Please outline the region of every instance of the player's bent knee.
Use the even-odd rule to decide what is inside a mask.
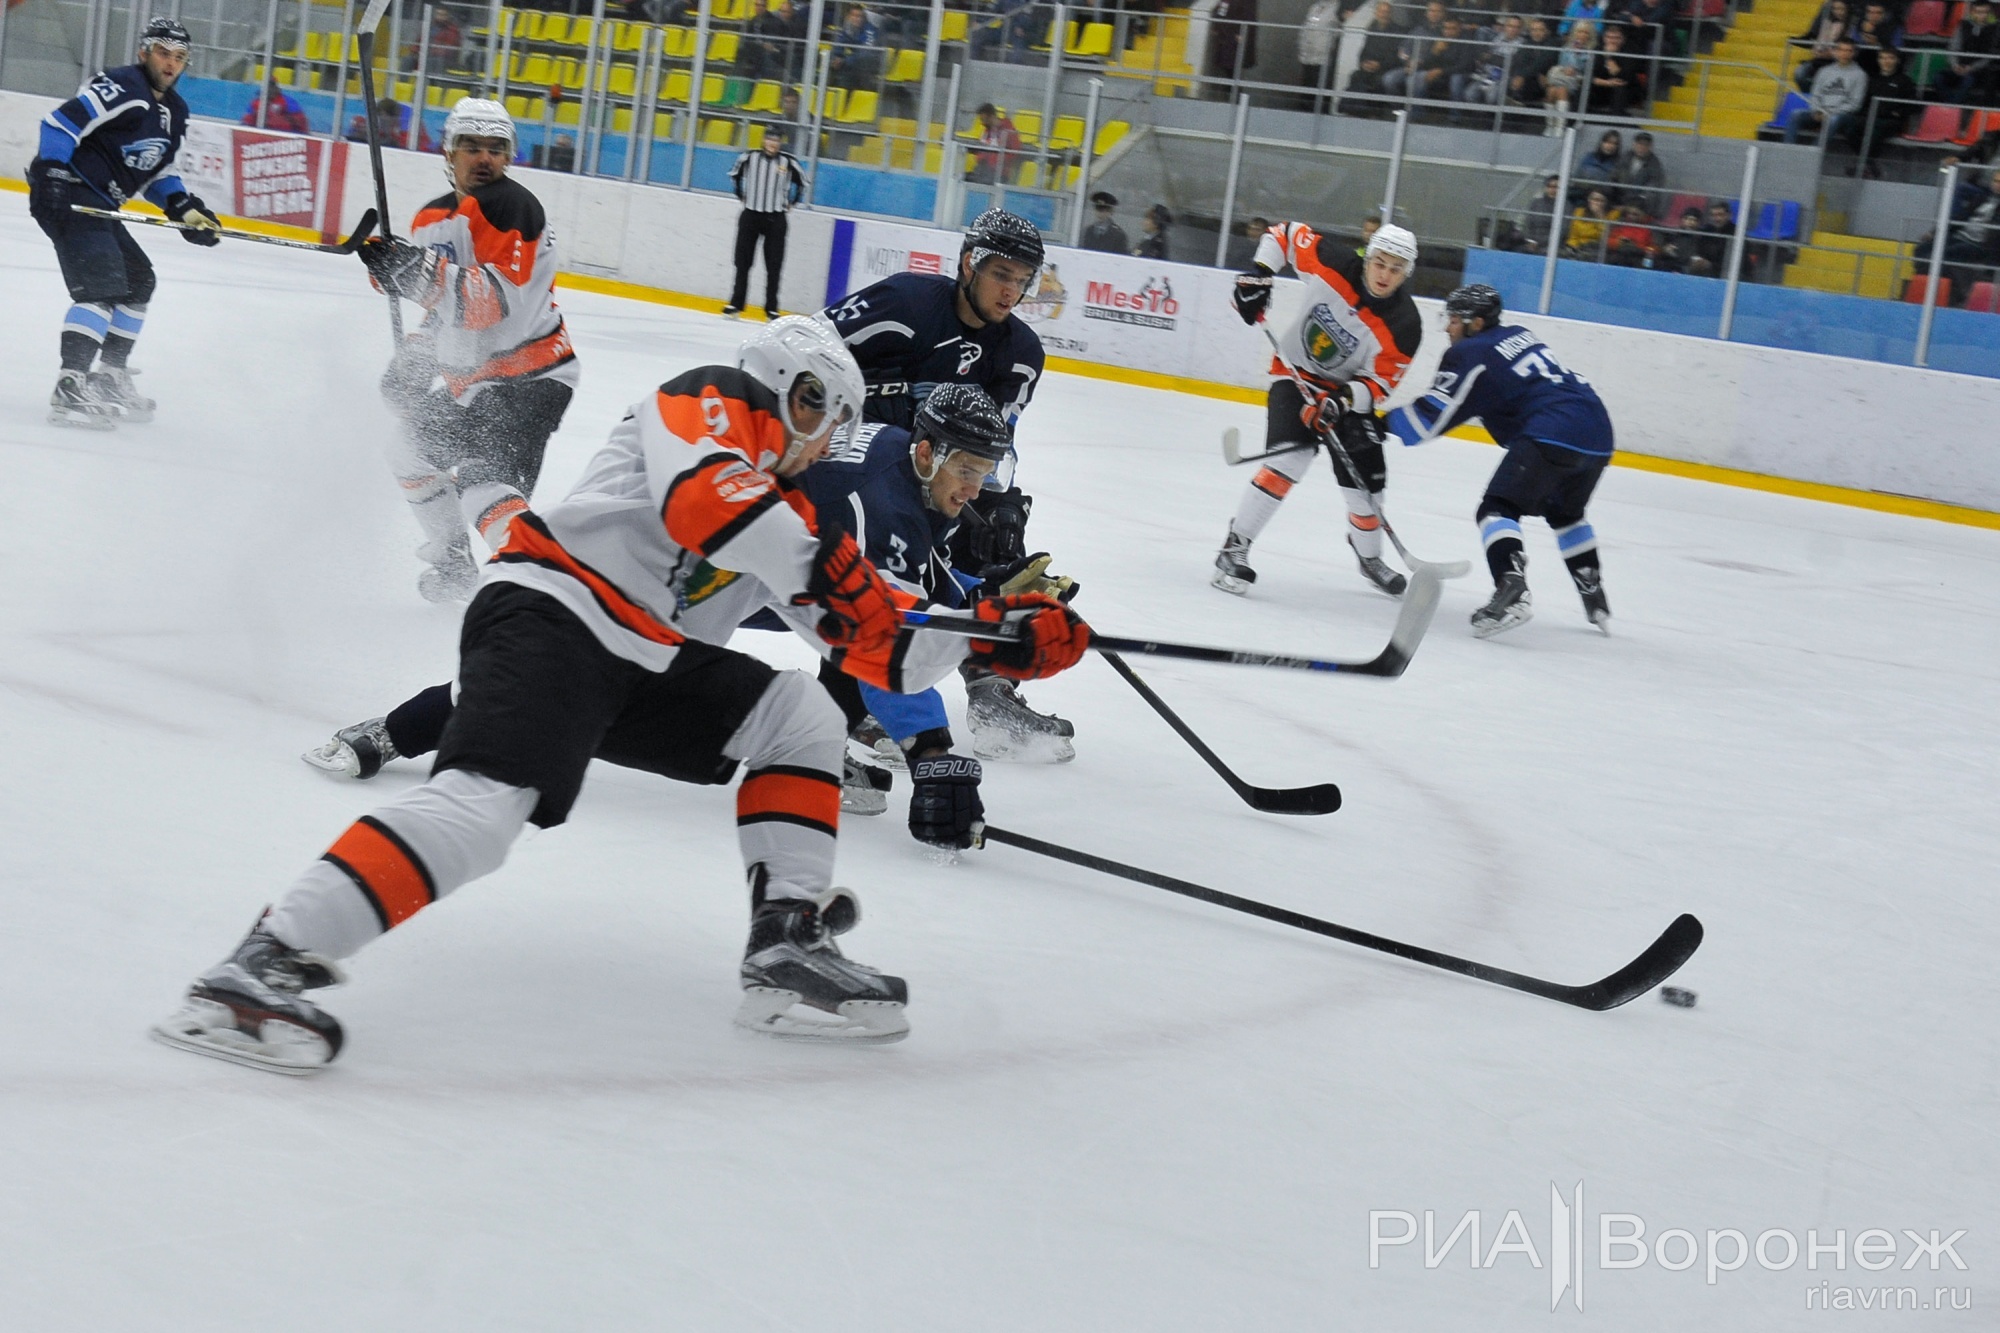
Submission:
[[[1522,509],[1518,505],[1506,500],[1491,496],[1487,496],[1482,499],[1475,516],[1477,522],[1483,522],[1490,517],[1502,517],[1518,521],[1522,516]]]
[[[149,266],[129,268],[126,291],[120,295],[118,303],[130,306],[145,307],[156,290],[157,280],[154,270]]]
[[[847,731],[846,720],[839,706],[817,680],[801,671],[778,671],[725,748],[725,755],[741,760],[753,769],[781,763],[799,764],[838,773]]]
[[[373,814],[400,838],[427,870],[440,897],[463,884],[498,870],[540,798],[534,789],[513,786],[468,770],[447,769]]]

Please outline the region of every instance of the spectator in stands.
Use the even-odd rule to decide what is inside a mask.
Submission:
[[[807,34],[808,14],[791,0],[779,0],[778,5],[763,12],[749,24],[739,60],[742,76],[751,80],[771,80],[789,84],[800,78]]]
[[[1559,29],[1560,34],[1567,36],[1578,21],[1596,26],[1604,18],[1606,7],[1605,0],[1569,0],[1562,11],[1564,20]]]
[[[1160,260],[1171,259],[1168,233],[1173,221],[1173,215],[1163,203],[1154,203],[1142,217],[1142,239],[1132,253],[1137,257]]]
[[[1626,29],[1623,25],[1613,24],[1605,28],[1602,35],[1602,49],[1591,69],[1584,109],[1591,114],[1623,117],[1632,114],[1635,107],[1642,108],[1645,101],[1647,78],[1642,61],[1636,60],[1625,50]]]
[[[574,137],[566,132],[557,132],[552,143],[536,145],[531,155],[531,162],[534,166],[557,172],[574,173],[576,160],[576,145]]]
[[[1902,69],[1902,54],[1894,47],[1883,47],[1875,52],[1876,68],[1870,78],[1866,102],[1858,119],[1862,129],[1862,140],[1858,146],[1862,173],[1870,178],[1879,177],[1880,171],[1869,159],[1877,142],[1901,136],[1907,126],[1919,94],[1914,82]]]
[[[1936,87],[1939,100],[1985,105],[1996,102],[1996,83],[2000,81],[2000,41],[2000,21],[1996,21],[1992,0],[1971,0],[1949,44],[1950,58],[1946,70],[1939,75]]]
[[[1619,204],[1614,213],[1620,223],[1610,230],[1605,261],[1613,265],[1627,267],[1653,267],[1657,247],[1648,208],[1638,203]]]
[[[1340,0],[1316,0],[1308,10],[1300,27],[1298,40],[1299,86],[1316,91],[1305,99],[1305,108],[1317,113],[1322,100],[1315,94],[1327,76],[1326,67],[1346,17],[1341,8]]]
[[[1385,88],[1396,95],[1422,99],[1446,100],[1450,97],[1452,77],[1469,74],[1479,49],[1473,44],[1461,41],[1464,26],[1457,16],[1448,12],[1442,17],[1438,34],[1419,43],[1412,62],[1385,78]]]
[[[1514,248],[1535,253],[1545,252],[1559,205],[1560,176],[1551,173],[1545,177],[1542,193],[1527,206],[1523,220],[1522,228]]]
[[[1854,23],[1846,0],[1828,0],[1810,27],[1794,41],[1810,46],[1810,53],[1794,71],[1794,82],[1801,91],[1809,92],[1818,71],[1833,62],[1835,44],[1841,40],[1854,38]]]
[[[1017,53],[1014,40],[1018,33],[1020,23],[1031,11],[1034,0],[978,0],[972,7],[975,17],[970,21],[969,34],[972,59],[976,61],[1003,60],[1013,64],[1018,54],[1024,54],[1026,49],[1025,39],[1021,42]]]
[[[1676,0],[1629,0],[1623,11],[1627,30],[1626,48],[1635,56],[1657,57],[1664,54],[1664,40],[1668,27],[1674,19]]]
[[[1682,211],[1677,230],[1664,233],[1654,256],[1654,267],[1661,271],[1708,277],[1716,276],[1716,269],[1702,254],[1700,249],[1703,232],[1701,209],[1689,207]]]
[[[274,77],[268,79],[262,94],[252,101],[241,122],[244,126],[256,126],[262,111],[264,129],[303,134],[310,132],[307,117],[297,102],[282,90]]]
[[[1863,53],[1873,50],[1901,47],[1903,33],[1895,18],[1891,16],[1887,5],[1880,0],[1872,0],[1864,6],[1863,16],[1853,33],[1858,47]]]
[[[1618,216],[1611,206],[1607,189],[1594,187],[1588,193],[1585,204],[1573,211],[1562,252],[1564,257],[1592,261],[1601,260],[1610,228]]]
[[[1784,137],[1786,143],[1797,143],[1802,132],[1816,134],[1824,125],[1829,140],[1851,133],[1858,123],[1858,115],[1866,99],[1869,83],[1867,74],[1856,62],[1856,48],[1852,38],[1842,38],[1834,46],[1834,62],[1822,68],[1813,80],[1807,108],[1793,112],[1787,121]]]
[[[1257,36],[1258,0],[1219,0],[1210,16],[1207,72],[1211,79],[1232,81],[1229,85],[1209,84],[1204,86],[1204,95],[1233,101],[1235,96],[1233,81],[1246,77],[1257,63]]]
[[[1573,171],[1571,201],[1582,200],[1589,189],[1602,185],[1616,198],[1615,186],[1623,159],[1623,140],[1619,131],[1606,129],[1601,136],[1596,148],[1580,158]]]
[[[1482,105],[1499,106],[1505,101],[1513,67],[1526,40],[1522,18],[1514,13],[1503,15],[1488,45],[1476,54],[1473,70],[1453,80],[1452,96],[1454,100]]]
[[[1548,136],[1560,136],[1563,131],[1563,120],[1573,101],[1580,96],[1590,68],[1595,62],[1596,29],[1591,23],[1577,22],[1570,30],[1556,63],[1543,77],[1546,96],[1547,119],[1544,132]]]
[[[1396,64],[1382,74],[1382,91],[1393,97],[1404,97],[1419,61],[1435,42],[1442,37],[1447,10],[1444,0],[1428,0],[1422,19],[1407,29]]]
[[[1023,148],[1023,141],[1010,119],[999,111],[992,102],[980,104],[976,111],[980,150],[973,153],[967,179],[975,183],[991,184],[1011,179],[1012,170]]]
[[[1635,134],[1631,150],[1620,162],[1614,173],[1613,182],[1619,189],[1619,204],[1644,203],[1650,216],[1655,206],[1654,196],[1665,184],[1664,165],[1653,150],[1654,138],[1648,131]]]
[[[1509,97],[1514,104],[1525,106],[1542,106],[1546,103],[1548,91],[1544,83],[1545,76],[1557,64],[1559,53],[1553,31],[1545,18],[1537,16],[1528,19],[1526,41],[1516,56],[1510,83]]]
[[[1981,280],[1994,281],[1999,275],[1979,269],[2000,266],[2000,171],[1993,171],[1983,177],[1969,170],[1960,170],[1953,198],[1943,257],[1949,267],[1942,276],[1950,281],[1956,301],[1962,303],[1973,282]],[[1919,265],[1925,264],[1934,246],[1935,231],[1927,233],[1914,246]]]
[[[780,107],[775,120],[769,123],[770,127],[779,129],[785,135],[787,151],[796,151],[805,142],[809,129],[801,108],[801,95],[796,87],[787,84],[780,92]]]
[[[382,147],[411,147],[408,141],[409,129],[408,109],[391,98],[381,97],[376,101],[374,122],[377,138]],[[346,138],[351,141],[365,142],[369,136],[365,117],[358,114],[351,119]],[[420,133],[420,143],[415,146],[426,152],[435,150],[435,142],[425,128]]]
[[[1358,55],[1357,62],[1345,90],[1351,94],[1380,95],[1387,93],[1384,82],[1387,75],[1400,67],[1406,33],[1394,23],[1394,10],[1390,0],[1378,0],[1374,13],[1374,21]],[[1340,114],[1354,116],[1382,116],[1387,110],[1379,103],[1344,101],[1338,107]]]
[[[462,30],[455,16],[447,6],[439,5],[434,7],[429,35],[426,68],[429,77],[435,78],[458,66],[464,39]],[[413,48],[406,68],[415,69],[418,52]]]
[[[1733,242],[1736,227],[1730,204],[1717,200],[1707,206],[1702,228],[1702,238],[1696,242],[1696,252],[1711,274],[1719,276],[1726,272],[1728,254]],[[1746,252],[1746,267],[1749,258]]]
[[[879,84],[885,52],[881,45],[879,31],[870,18],[865,5],[850,2],[845,8],[841,25],[832,42],[828,78],[829,85],[850,90],[875,88]]]
[[[1099,190],[1091,195],[1093,221],[1082,231],[1080,243],[1082,249],[1121,254],[1129,253],[1131,247],[1126,233],[1115,220],[1114,212],[1119,201],[1110,192]]]

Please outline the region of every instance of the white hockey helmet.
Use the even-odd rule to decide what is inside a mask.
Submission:
[[[502,103],[488,99],[467,97],[455,103],[447,114],[443,135],[443,150],[449,154],[461,136],[502,138],[507,142],[511,154],[517,147],[516,125]]]
[[[783,462],[792,458],[805,441],[859,419],[866,390],[859,363],[831,324],[818,316],[793,315],[770,322],[747,337],[739,348],[738,368],[778,396],[779,413],[790,438]],[[825,424],[811,436],[802,435],[789,416],[791,392],[802,380],[806,381],[801,399],[810,406],[825,408]]]
[[[1367,258],[1372,258],[1379,253],[1401,258],[1412,268],[1416,265],[1419,253],[1417,239],[1410,230],[1395,224],[1383,224],[1368,241],[1365,254]]]

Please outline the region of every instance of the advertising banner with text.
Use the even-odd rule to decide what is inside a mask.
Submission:
[[[319,139],[260,131],[201,120],[192,121],[175,166],[189,190],[229,216],[305,228],[324,233],[337,226],[344,183],[348,145]]]

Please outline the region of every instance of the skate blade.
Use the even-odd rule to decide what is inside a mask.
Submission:
[[[859,788],[843,784],[841,791],[841,809],[843,813],[866,817],[884,814],[887,809],[887,798],[885,794],[872,788]]]
[[[115,430],[116,420],[109,416],[94,414],[76,414],[53,409],[48,416],[48,423],[67,428],[101,432]]]
[[[324,1069],[331,1059],[330,1046],[320,1035],[283,1020],[270,1019],[261,1024],[257,1035],[246,1033],[234,1025],[234,1015],[226,1006],[192,999],[179,1013],[151,1027],[150,1034],[163,1044],[253,1068],[293,1076],[308,1076]]]
[[[1497,620],[1486,624],[1474,623],[1472,627],[1473,634],[1480,639],[1489,638],[1525,623],[1532,618],[1532,611],[1524,607],[1512,608]]]
[[[1228,593],[1239,596],[1247,596],[1251,583],[1218,570],[1211,579],[1212,586]]]
[[[301,759],[312,767],[335,776],[357,780],[360,775],[359,758],[348,744],[342,741],[336,740],[301,754]]]
[[[1020,739],[1006,732],[973,730],[972,745],[975,756],[984,760],[1046,765],[1068,763],[1075,759],[1074,745],[1069,738],[1050,735],[1037,735]]]
[[[885,739],[872,746],[857,738],[849,737],[849,752],[863,762],[870,763],[896,771],[907,771],[907,759],[899,746],[892,740]]]
[[[848,1000],[839,1005],[837,1013],[828,1013],[803,1004],[799,992],[767,987],[747,987],[734,1020],[738,1026],[780,1039],[853,1044],[887,1044],[903,1040],[910,1029],[902,1005],[891,1001]]]

